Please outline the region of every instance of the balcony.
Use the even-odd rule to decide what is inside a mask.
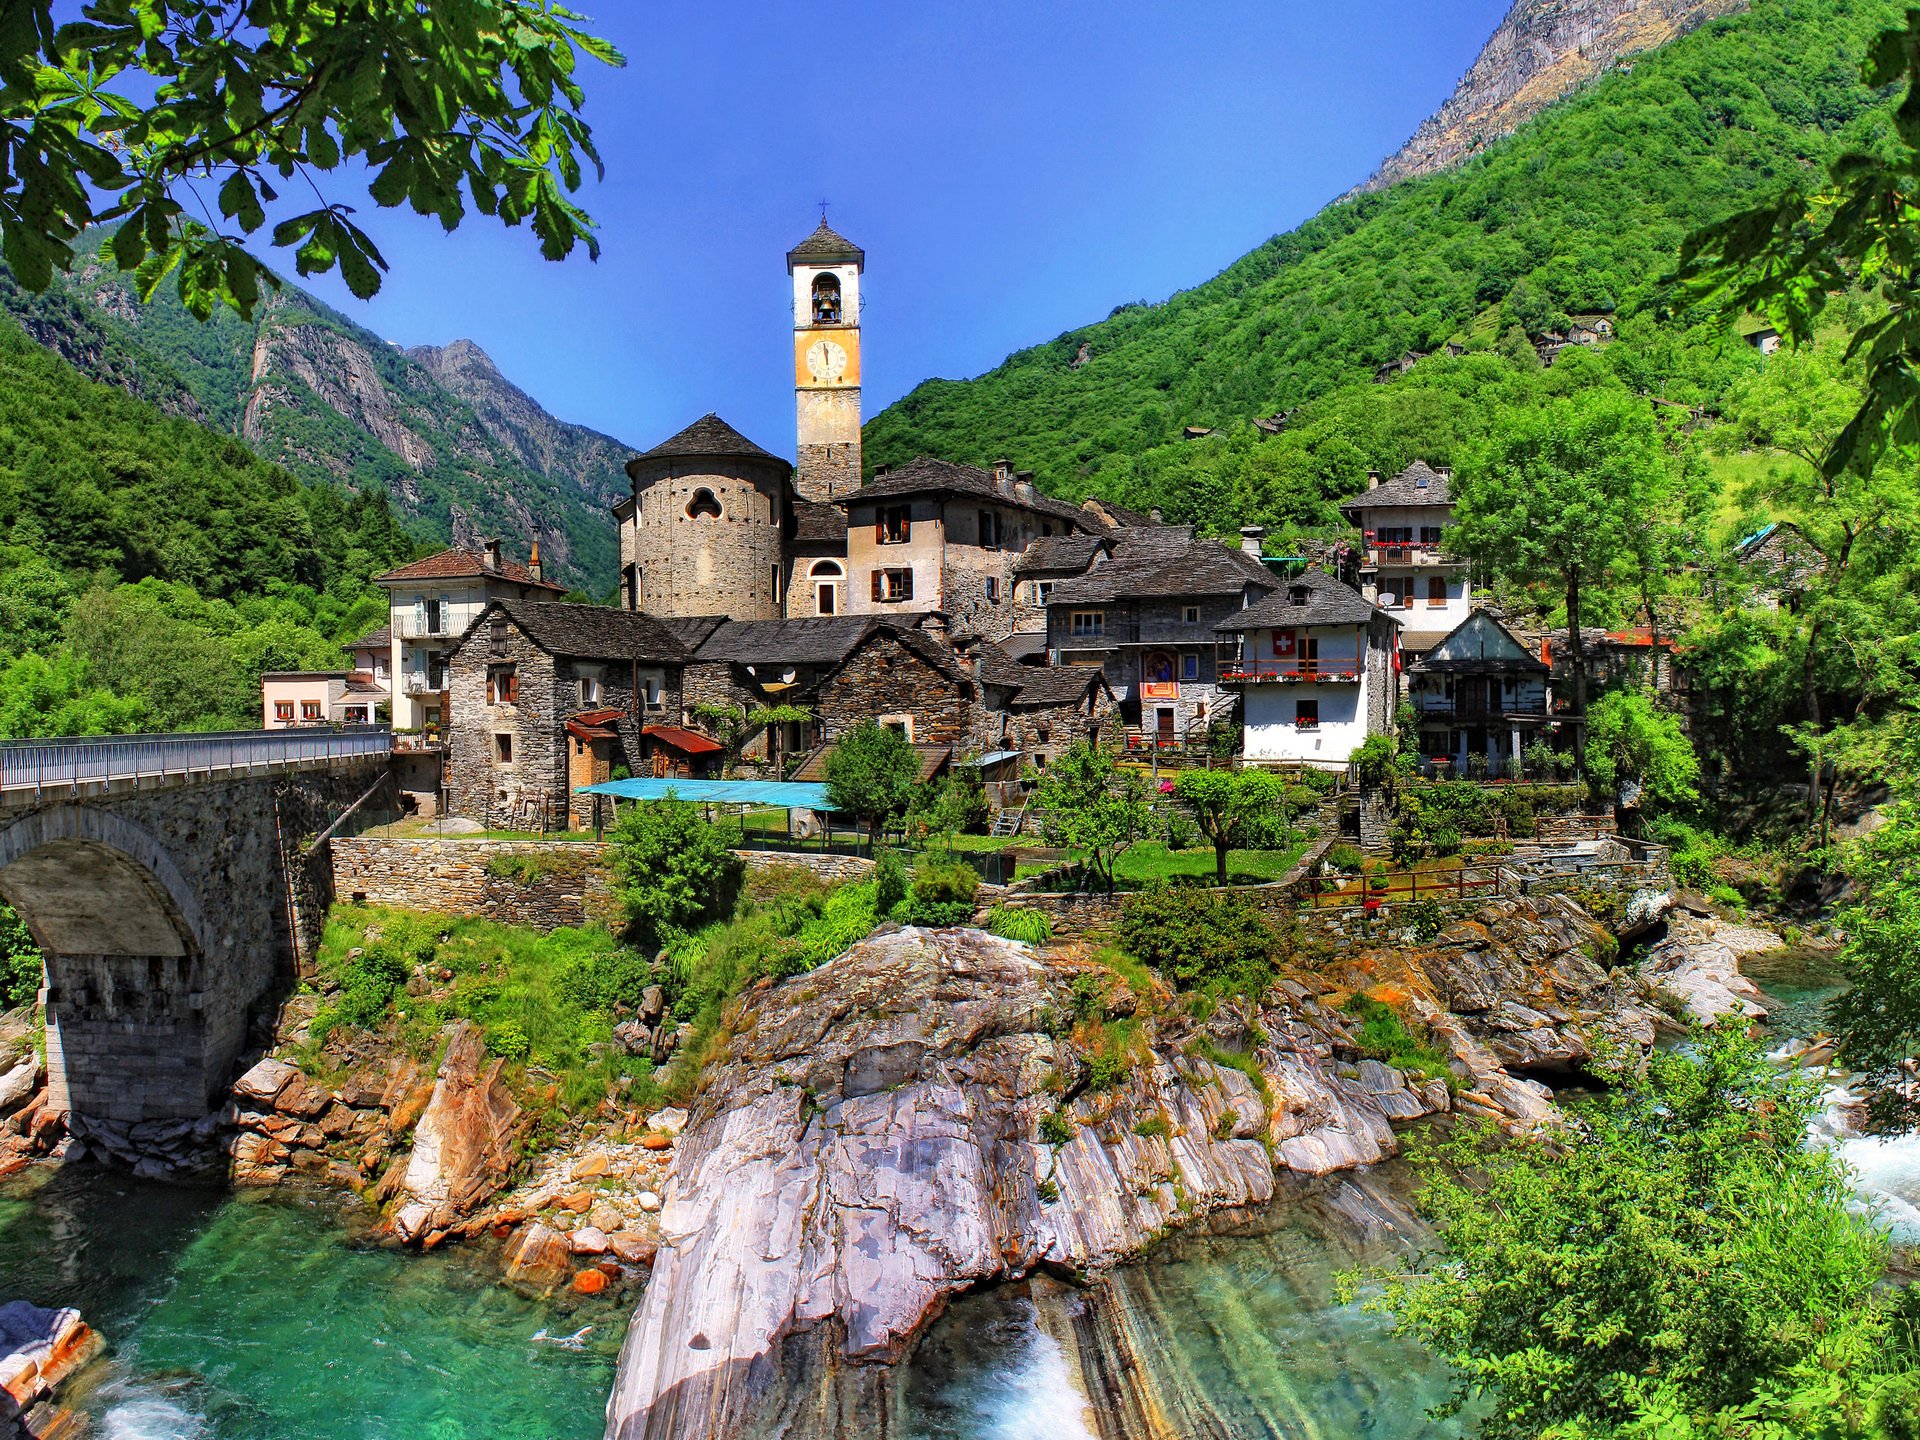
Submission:
[[[423,618],[411,616],[403,617],[395,628],[401,639],[408,640],[446,640],[458,638],[460,631],[455,629],[449,614],[436,617],[430,614]]]
[[[1262,663],[1251,666],[1230,666],[1221,672],[1220,683],[1224,685],[1292,684],[1359,684],[1364,673],[1355,666],[1332,663],[1305,663],[1287,664],[1280,662]]]
[[[1364,566],[1371,568],[1386,566],[1428,566],[1458,563],[1444,551],[1444,540],[1380,540],[1369,534],[1363,537]]]
[[[408,695],[426,695],[435,694],[445,689],[444,676],[439,683],[435,683],[428,675],[412,673],[406,676],[404,682],[404,692]]]

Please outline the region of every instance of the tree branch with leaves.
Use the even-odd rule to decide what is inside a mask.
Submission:
[[[319,181],[351,162],[373,173],[366,193],[380,208],[407,206],[453,230],[472,208],[511,227],[528,222],[548,260],[562,260],[581,244],[597,258],[593,219],[572,198],[583,182],[583,160],[601,171],[576,73],[583,56],[616,67],[625,61],[612,45],[581,27],[582,17],[550,0],[248,0],[91,0],[79,19],[55,25],[52,0],[9,0],[0,16],[0,253],[23,286],[41,292],[76,262],[75,243],[90,226],[116,223],[100,258],[134,275],[144,299],[173,275],[182,303],[201,319],[223,304],[246,316],[278,279],[245,245],[276,216],[270,244],[291,250],[302,277],[334,271],[362,300],[378,292],[387,263],[348,205],[326,196]],[[290,181],[310,191],[316,204],[301,209],[282,195]]]

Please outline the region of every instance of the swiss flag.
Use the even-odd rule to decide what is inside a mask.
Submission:
[[[1289,657],[1295,654],[1296,648],[1295,632],[1289,629],[1273,631],[1273,653],[1275,657]]]

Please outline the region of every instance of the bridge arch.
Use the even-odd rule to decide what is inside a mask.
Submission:
[[[213,1094],[204,999],[210,933],[202,900],[158,837],[125,814],[100,806],[65,804],[34,811],[0,829],[0,895],[19,913],[47,960],[47,1051],[52,1104],[77,1116],[124,1123],[205,1115]]]

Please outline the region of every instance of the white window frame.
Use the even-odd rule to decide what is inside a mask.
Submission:
[[[1077,610],[1069,612],[1069,639],[1095,639],[1104,638],[1104,610]]]

